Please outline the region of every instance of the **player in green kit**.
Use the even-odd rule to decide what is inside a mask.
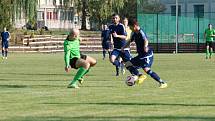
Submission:
[[[78,80],[81,84],[82,83],[84,75],[89,72],[90,67],[96,65],[96,60],[93,58],[89,56],[84,55],[80,53],[80,45],[79,30],[77,29],[72,29],[70,33],[64,42],[64,51],[65,71],[68,72],[69,72],[71,68],[78,69],[77,73],[76,74],[73,79],[68,86],[68,88],[79,88],[78,83],[77,85]]]
[[[213,29],[211,24],[208,24],[208,28],[206,29],[204,33],[204,37],[206,41],[206,59],[210,58],[211,59],[213,52],[213,39],[215,36],[215,30]]]

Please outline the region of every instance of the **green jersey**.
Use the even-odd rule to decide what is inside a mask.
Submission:
[[[206,29],[205,31],[206,37],[206,41],[210,41],[209,42],[213,41],[213,38],[215,38],[210,35],[215,35],[215,30],[213,29],[209,30],[211,29]]]
[[[67,40],[64,40],[64,52],[65,56],[64,54],[64,59],[66,67],[70,66],[70,59],[75,58],[73,57],[80,58],[80,38],[76,38],[72,40],[65,39]]]

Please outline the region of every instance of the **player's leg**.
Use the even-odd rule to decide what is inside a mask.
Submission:
[[[136,84],[140,84],[144,82],[144,81],[147,77],[148,76],[144,75],[137,70],[142,67],[142,62],[143,62],[139,56],[137,56],[133,58],[129,61],[128,62],[127,61],[125,65],[126,67],[130,72],[133,76],[134,75],[138,76],[138,81],[137,79]]]
[[[106,53],[106,49],[103,48],[103,61],[105,59]]]
[[[120,51],[115,49],[114,49],[111,54],[110,61],[114,66],[115,64],[116,70],[116,76],[119,76],[119,71],[120,63],[118,59],[117,58],[119,57]]]
[[[121,69],[121,73],[124,74],[125,72],[124,65],[125,67],[125,62],[126,62],[130,61],[132,57],[130,51],[131,50],[123,50],[125,51],[120,53],[121,58],[120,63]]]
[[[5,52],[3,47],[2,49],[2,58],[3,60],[5,56]]]
[[[2,42],[2,59],[4,59],[5,55],[5,45],[3,41]]]
[[[209,46],[210,50],[210,54],[209,58],[211,59],[211,58],[213,54],[213,42],[210,42]]]
[[[125,65],[124,61],[119,62],[122,64],[120,64],[121,70],[121,72],[124,76],[125,72]]]
[[[78,70],[76,74],[71,82],[68,86],[68,88],[79,88],[77,84],[77,82],[82,76],[83,78],[84,73],[85,75],[90,66],[90,62],[89,64],[86,60],[79,58],[80,59],[77,59],[73,60],[75,59],[71,60],[74,61],[72,63],[74,64],[75,62],[75,68],[78,68]],[[72,65],[71,66],[72,68]]]
[[[84,75],[86,75],[90,70],[90,68],[95,66],[97,62],[96,59],[93,58],[93,57],[81,54],[81,58],[85,60],[86,60],[86,62],[90,64],[90,65],[89,69],[85,72],[81,78],[79,79],[78,80],[80,84],[83,84],[84,78],[83,80]]]
[[[158,87],[162,88],[166,88],[167,87],[167,83],[160,78],[158,74],[152,71],[149,67],[146,67],[142,69],[155,80],[161,85]]]
[[[8,46],[6,46],[5,51],[5,59],[7,59],[8,53]]]
[[[209,57],[209,42],[206,41],[206,59],[210,58]]]

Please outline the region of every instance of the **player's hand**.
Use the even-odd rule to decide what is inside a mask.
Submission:
[[[65,71],[68,73],[70,71],[71,67],[65,67]]]
[[[144,52],[146,52],[146,54],[149,50],[149,48],[148,47],[144,47]]]
[[[115,31],[113,34],[114,37],[118,37],[117,33]]]

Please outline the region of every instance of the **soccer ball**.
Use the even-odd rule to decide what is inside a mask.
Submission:
[[[127,75],[126,82],[125,80],[126,85],[130,86],[134,86],[135,84],[135,82],[138,78],[138,76],[132,75],[128,76]]]

